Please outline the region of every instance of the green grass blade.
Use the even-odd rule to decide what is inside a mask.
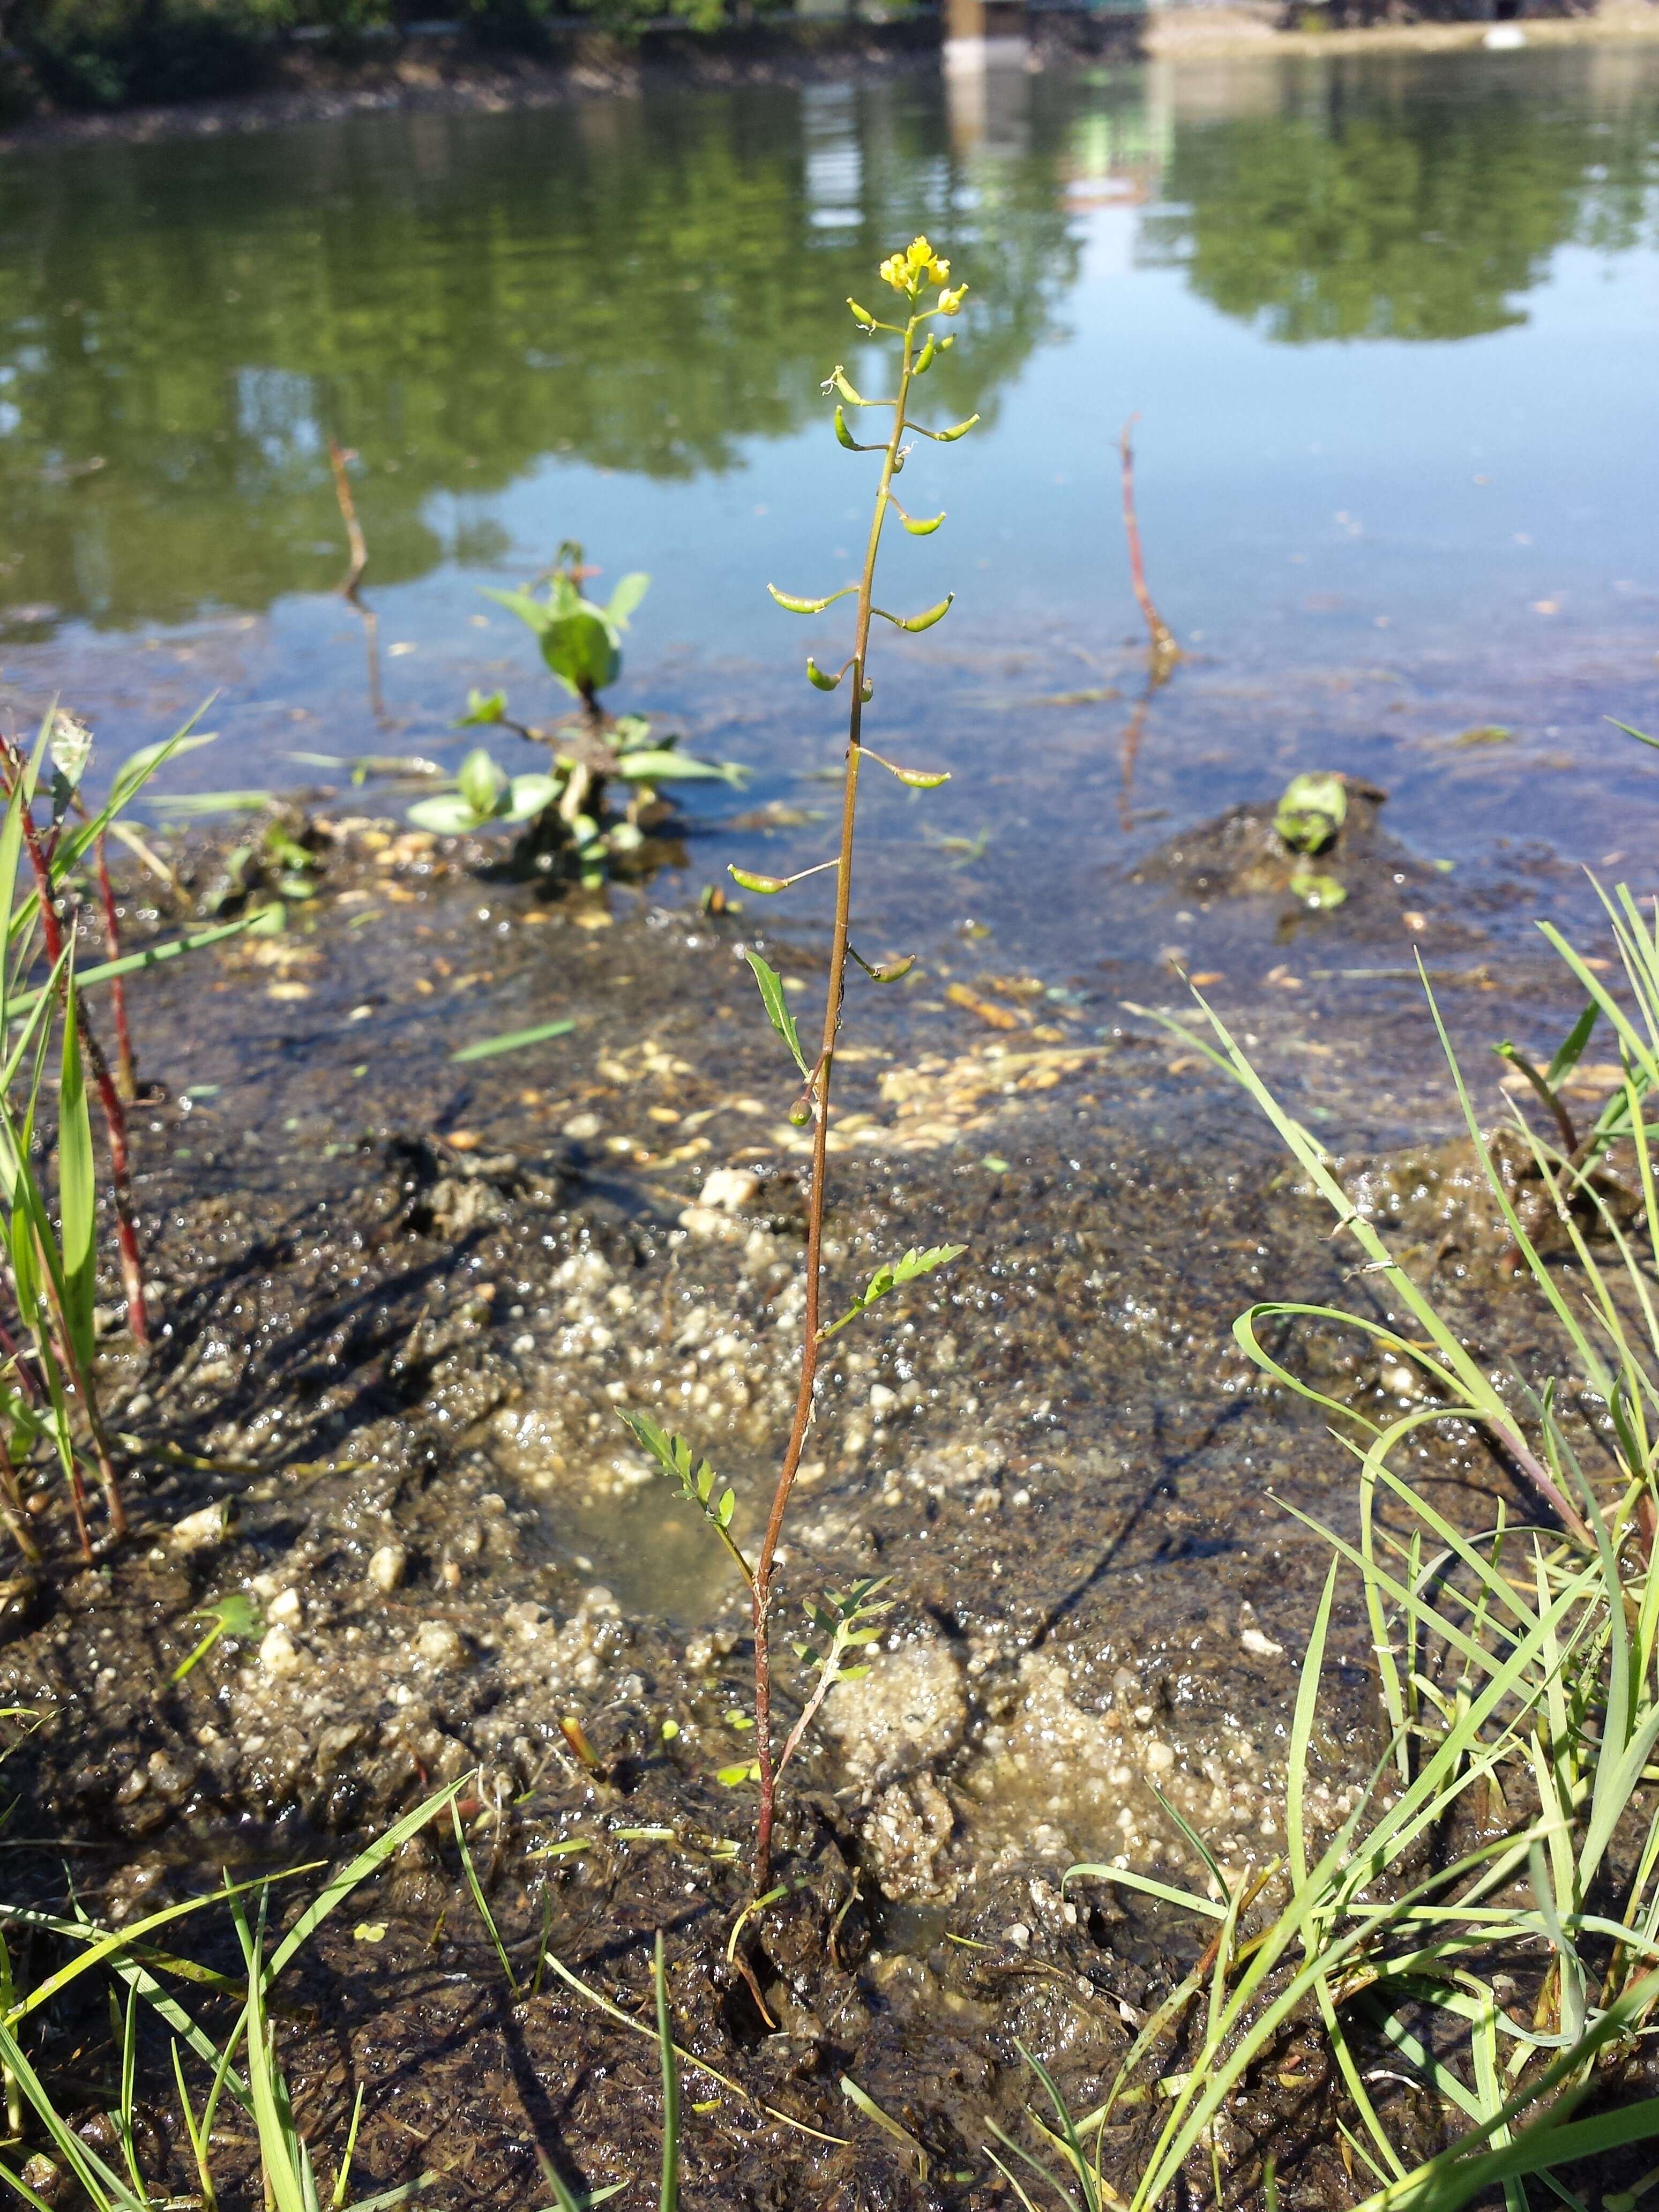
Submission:
[[[656,2016],[663,2094],[663,2131],[659,2212],[678,2212],[679,2177],[680,2083],[672,2023],[662,1934],[659,1929],[655,1938],[653,1967]]]
[[[563,1018],[483,1039],[453,1051],[450,1056],[453,1062],[471,1062],[526,1048],[569,1033],[576,1026],[574,1018]]]
[[[71,1345],[85,1372],[90,1376],[95,1352],[94,1314],[96,1271],[96,1172],[78,1026],[76,988],[72,974],[66,987],[59,1104],[58,1169],[64,1316]]]

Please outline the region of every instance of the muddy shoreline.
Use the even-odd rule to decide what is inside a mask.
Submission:
[[[806,85],[936,73],[941,64],[937,25],[829,26],[821,36],[651,41],[641,50],[597,34],[574,42],[568,59],[484,52],[459,39],[437,38],[409,42],[392,58],[348,60],[297,52],[281,59],[270,87],[234,96],[89,113],[56,109],[0,123],[0,155],[52,144],[147,143],[173,138],[237,136],[379,113],[453,114],[556,108],[588,99],[636,98],[651,90],[750,85]],[[1136,62],[1182,62],[1465,52],[1480,47],[1488,27],[1483,21],[1382,23],[1332,29],[1285,27],[1278,0],[1240,0],[1240,4],[1150,9],[1142,21],[1091,25],[1083,43],[1044,21],[1024,63],[1030,70]],[[1556,47],[1659,40],[1659,0],[1606,0],[1592,12],[1527,19],[1528,44]]]
[[[1316,1410],[1261,1383],[1230,1337],[1233,1316],[1258,1297],[1361,1296],[1249,1104],[1156,1026],[1077,980],[957,970],[932,1016],[860,1005],[836,1139],[830,1251],[837,1280],[945,1234],[970,1248],[834,1362],[786,1553],[780,1609],[860,1575],[890,1575],[891,1628],[870,1680],[837,1692],[812,1738],[783,1844],[790,1890],[733,1965],[726,1938],[744,1901],[748,1793],[722,1784],[750,1697],[745,1613],[687,1510],[653,1480],[615,1409],[652,1409],[711,1449],[753,1521],[791,1401],[803,1199],[799,1135],[741,953],[756,919],[655,906],[648,882],[585,903],[504,876],[494,854],[334,808],[313,814],[319,889],[278,936],[250,937],[146,977],[135,1010],[142,1057],[167,1094],[140,1116],[141,1198],[163,1322],[149,1364],[111,1334],[105,1387],[131,1464],[131,1544],[81,1570],[53,1492],[42,1517],[54,1565],[9,1585],[0,1702],[40,1717],[12,1723],[13,1897],[62,1905],[65,1851],[87,1910],[120,1922],[240,1872],[334,1859],[440,1784],[477,1772],[474,1840],[519,1987],[510,1990],[441,1840],[419,1837],[316,1948],[283,2033],[309,2125],[369,2083],[359,2171],[386,2187],[435,2165],[453,2203],[520,2203],[542,2148],[592,2187],[652,2168],[653,2053],[544,1966],[551,1957],[629,2011],[646,1991],[650,1935],[667,1930],[687,2045],[733,2081],[687,2130],[687,2203],[989,2206],[1000,2185],[982,2154],[985,2114],[1012,2121],[1026,2094],[1015,2038],[1055,2065],[1081,2109],[1103,2094],[1135,2027],[1197,1954],[1190,1923],[1098,1886],[1061,1891],[1072,1862],[1107,1856],[1181,1882],[1196,1865],[1153,1785],[1237,1869],[1272,1854],[1295,1674],[1328,1553],[1285,1508],[1347,1525],[1352,1480]],[[1344,1166],[1373,1206],[1407,1225],[1470,1334],[1526,1364],[1535,1316],[1492,1272],[1495,1236],[1466,1160],[1443,1142]],[[1334,1826],[1379,1748],[1365,1624],[1340,1617],[1327,1663],[1316,1799]],[[1297,2033],[1258,2114],[1290,2203],[1333,2202],[1341,2162],[1317,2119],[1328,2057]],[[1204,957],[1202,915],[1263,891],[1256,830],[1236,814],[1170,842],[1157,866]],[[1312,1005],[1278,982],[1218,994],[1274,1081],[1305,1086]],[[1425,1448],[1419,1477],[1465,1526],[1521,1503],[1500,1467],[1468,1439]],[[1407,855],[1369,828],[1349,846],[1351,941],[1396,940]],[[1302,1370],[1356,1406],[1389,1401],[1399,1371],[1324,1325],[1296,1339]],[[558,1015],[576,1028],[532,1052],[457,1066],[455,1048],[520,1020]],[[205,1604],[234,1590],[258,1607],[258,1637],[225,1638],[179,1681]],[[1339,1133],[1377,1120],[1376,1074],[1362,1066],[1322,1091]],[[767,953],[809,1004],[821,951],[765,935]],[[859,2116],[846,2074],[914,2136],[928,2169]],[[1478,1027],[1505,1019],[1475,962],[1462,997]],[[1343,1010],[1329,1003],[1317,1036],[1340,1070]],[[561,1722],[575,1716],[594,1756],[573,1759]]]

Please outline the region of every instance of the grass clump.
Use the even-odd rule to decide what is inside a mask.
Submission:
[[[1522,1267],[1552,1322],[1568,1385],[1497,1378],[1346,1194],[1320,1142],[1284,1110],[1214,1012],[1207,1055],[1255,1098],[1393,1310],[1384,1317],[1297,1301],[1263,1303],[1235,1324],[1238,1342],[1272,1381],[1320,1404],[1358,1463],[1357,1528],[1315,1528],[1334,1553],[1302,1668],[1289,1745],[1283,1854],[1230,1881],[1195,1836],[1206,1880],[1188,1893],[1112,1864],[1079,1863],[1066,1878],[1148,1891],[1209,1931],[1198,1965],[1141,2029],[1103,2105],[1074,2117],[1052,2079],[1030,2061],[1048,2106],[1018,2136],[995,2129],[991,2153],[1024,2204],[1039,2184],[1080,2212],[1150,2212],[1196,2185],[1220,2203],[1280,2196],[1280,2179],[1247,2150],[1236,2117],[1292,2027],[1317,2023],[1343,2089],[1334,2118],[1370,2212],[1448,2212],[1480,2198],[1522,2212],[1530,2177],[1577,2205],[1577,2179],[1659,2131],[1659,2097],[1643,2094],[1642,2045],[1659,2018],[1659,1204],[1644,1100],[1659,1077],[1659,923],[1623,888],[1602,896],[1624,975],[1622,991],[1602,979],[1550,923],[1540,927],[1587,994],[1589,1009],[1540,1083],[1547,1097],[1603,1019],[1616,1036],[1623,1082],[1587,1140],[1553,1114],[1543,1134],[1517,1111],[1517,1129],[1567,1260],[1544,1255],[1538,1212],[1510,1194],[1429,993],[1466,1125]],[[1339,1829],[1316,1834],[1311,1790],[1322,1665],[1343,1576],[1357,1580],[1374,1650],[1387,1750]],[[1419,1378],[1410,1410],[1375,1423],[1306,1382],[1264,1340],[1268,1327],[1309,1318],[1353,1327]],[[1407,1446],[1449,1425],[1479,1431],[1531,1500],[1526,1515],[1470,1532],[1441,1513],[1399,1468]],[[1109,2131],[1148,2106],[1158,2112],[1133,2159],[1104,2159]],[[1628,1162],[1630,1206],[1613,1202],[1604,1169],[1615,1142]]]
[[[100,1407],[97,1372],[100,1184],[105,1185],[127,1328],[141,1351],[150,1342],[145,1279],[131,1191],[126,1109],[137,1088],[122,986],[127,975],[251,926],[240,920],[135,953],[123,953],[105,854],[106,838],[155,771],[181,750],[206,741],[187,730],[131,757],[115,775],[108,799],[94,812],[80,798],[92,742],[85,728],[53,708],[31,753],[0,738],[0,1267],[11,1310],[0,1324],[0,1517],[28,1560],[41,1556],[30,1514],[41,1464],[55,1460],[66,1481],[82,1557],[94,1557],[84,1474],[102,1492],[110,1537],[125,1536],[126,1523],[116,1461]],[[114,1065],[106,1054],[90,1008],[107,994],[118,1042]],[[55,1143],[42,1126],[52,1070],[57,1078]],[[100,1172],[94,1136],[93,1099],[97,1099],[107,1170]],[[109,957],[87,961],[86,943],[100,935]]]

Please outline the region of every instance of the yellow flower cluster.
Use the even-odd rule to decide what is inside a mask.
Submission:
[[[911,298],[915,297],[927,284],[946,285],[950,272],[950,262],[937,257],[925,235],[918,235],[907,251],[892,253],[880,266],[878,275],[896,290]]]

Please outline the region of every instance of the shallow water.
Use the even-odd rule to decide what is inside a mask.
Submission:
[[[1158,927],[1121,886],[1125,864],[1170,830],[1307,764],[1345,768],[1389,787],[1393,830],[1480,885],[1513,879],[1515,846],[1539,841],[1570,863],[1644,844],[1655,788],[1648,761],[1603,719],[1657,719],[1651,337],[1658,311],[1659,54],[1595,49],[1025,73],[949,86],[928,72],[860,85],[655,94],[532,114],[368,118],[240,139],[36,150],[0,169],[0,473],[9,525],[0,583],[8,690],[20,711],[62,687],[118,751],[163,731],[213,688],[220,745],[175,772],[200,788],[304,779],[294,751],[459,750],[451,722],[469,684],[501,682],[532,718],[550,704],[528,636],[478,590],[523,580],[570,536],[607,570],[653,573],[613,704],[654,711],[754,771],[753,799],[821,806],[811,775],[834,764],[840,708],[799,682],[801,655],[839,656],[842,629],[780,615],[763,586],[819,592],[841,580],[861,533],[868,471],[830,437],[817,379],[862,353],[840,302],[889,243],[923,224],[950,248],[975,303],[927,395],[940,420],[980,409],[981,433],[918,455],[905,483],[914,511],[947,507],[947,527],[888,554],[884,592],[909,606],[958,591],[947,625],[886,648],[871,731],[954,771],[937,797],[872,791],[866,930],[935,942],[941,918],[991,920],[1002,954],[1085,971],[1112,938]],[[1126,748],[1141,664],[1119,519],[1115,432],[1136,411],[1141,511],[1154,592],[1191,656]],[[328,589],[343,564],[324,440],[353,447],[384,659],[386,725],[368,712],[361,628]],[[683,892],[734,857],[769,867],[812,858],[827,832],[814,823],[692,847]],[[1459,749],[1459,732],[1492,723],[1509,742]],[[733,811],[721,791],[689,802],[697,821]]]

